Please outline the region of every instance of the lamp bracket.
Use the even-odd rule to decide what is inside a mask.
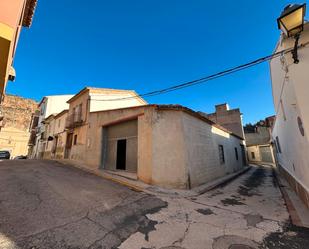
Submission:
[[[295,39],[294,48],[292,52],[292,56],[294,60],[294,63],[297,64],[299,63],[298,54],[298,44],[300,36],[299,32],[298,34],[295,35],[294,38]]]

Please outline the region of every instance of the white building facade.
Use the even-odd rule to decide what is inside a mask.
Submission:
[[[73,97],[73,95],[56,95],[52,96],[47,96],[43,97],[43,98],[39,104],[39,112],[40,110],[38,124],[36,134],[36,139],[34,148],[32,151],[32,155],[29,156],[32,158],[40,158],[41,156],[42,151],[44,151],[45,147],[45,142],[43,138],[45,130],[45,126],[43,123],[44,120],[52,114],[56,114],[61,112],[64,110],[69,108],[69,104],[67,102],[69,99]]]
[[[301,34],[299,44],[305,45],[298,49],[299,64],[294,64],[291,52],[271,60],[270,64],[273,94],[276,116],[276,120],[273,128],[272,137],[276,147],[276,156],[280,171],[285,177],[309,209],[309,94],[309,38],[309,24],[307,23],[304,28],[304,30]],[[294,44],[294,38],[287,38],[282,35],[279,41],[275,53],[289,48],[293,48]]]

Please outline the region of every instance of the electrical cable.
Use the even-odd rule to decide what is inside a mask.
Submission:
[[[294,47],[292,48],[284,49],[284,50],[271,54],[252,61],[220,72],[207,76],[180,84],[165,88],[145,93],[134,96],[126,97],[111,99],[92,99],[90,100],[99,101],[118,101],[131,99],[145,97],[150,97],[170,92],[185,88],[190,87],[194,85],[201,84],[224,76],[244,70],[257,65],[278,57],[293,51]],[[308,41],[307,43],[298,45],[298,48],[306,47],[309,43]]]

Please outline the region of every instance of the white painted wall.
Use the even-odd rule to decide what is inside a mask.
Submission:
[[[308,46],[298,50],[300,63],[294,64],[291,54],[287,54],[282,58],[275,58],[270,63],[274,102],[276,114],[276,121],[273,130],[272,136],[274,140],[278,136],[282,152],[277,154],[278,161],[309,193],[309,142],[308,138],[309,134],[309,99],[308,95],[309,91],[309,76],[308,72],[309,66],[309,44]],[[287,48],[293,47],[294,43],[294,39],[281,39],[278,44],[276,51],[280,51]],[[299,44],[309,42],[309,24],[307,23],[304,31],[301,36]],[[297,120],[298,116],[302,119],[305,135],[302,136],[299,129]]]
[[[41,133],[45,131],[45,125],[42,124],[42,121],[46,118],[52,114],[56,114],[59,113],[64,110],[69,108],[69,104],[67,102],[69,99],[73,97],[73,95],[56,95],[52,96],[46,96],[43,98],[39,107],[40,108],[40,112],[38,124],[38,131],[36,141],[36,145],[34,149],[34,158],[38,158],[39,153],[45,150],[45,146],[44,146],[41,141],[40,143]]]
[[[128,91],[114,92],[116,91],[111,90],[110,92],[106,91],[106,93],[91,93],[91,91],[89,95],[90,101],[90,112],[109,110],[123,108],[135,106],[145,105],[148,103],[147,102],[140,98],[131,98],[137,96],[134,92]],[[122,99],[120,100],[112,100],[114,99]]]

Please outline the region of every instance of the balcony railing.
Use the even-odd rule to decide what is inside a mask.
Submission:
[[[74,128],[82,125],[84,122],[82,118],[82,114],[80,113],[73,113],[75,114],[70,114],[66,119],[66,128]]]
[[[29,141],[28,144],[30,146],[34,146],[36,143],[36,132],[34,131],[32,131],[30,135]]]

